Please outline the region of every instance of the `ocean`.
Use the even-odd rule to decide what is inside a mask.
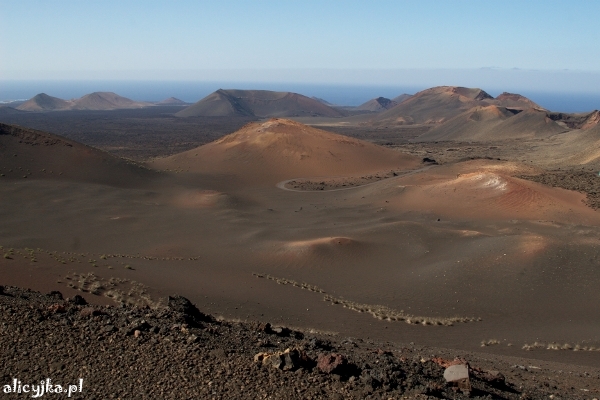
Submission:
[[[315,96],[337,105],[348,106],[357,106],[373,98],[382,96],[392,98],[404,93],[413,94],[428,87],[369,85],[336,85],[299,83],[239,82],[232,81],[214,82],[186,81],[0,81],[0,102],[28,99],[42,92],[52,96],[67,99],[77,98],[94,91],[108,91],[139,101],[158,101],[171,97],[175,97],[187,102],[195,102],[218,89],[257,89],[295,92],[310,97]],[[570,112],[587,112],[600,108],[600,93],[583,93],[527,91],[527,90],[517,92],[545,108],[553,111]],[[501,92],[488,91],[494,97]]]

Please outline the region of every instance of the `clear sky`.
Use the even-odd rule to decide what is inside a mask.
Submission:
[[[472,72],[461,75],[460,71],[491,68],[492,73],[480,72],[490,80],[500,71],[514,69],[544,71],[541,76],[568,76],[567,82],[585,87],[591,75],[595,80],[591,87],[600,89],[600,1],[399,1],[341,1],[284,0],[140,1],[0,0],[0,80],[21,79],[92,79],[275,80],[297,82],[405,83],[409,80],[444,78],[442,71],[468,79]],[[528,72],[518,75],[525,82],[534,76]]]

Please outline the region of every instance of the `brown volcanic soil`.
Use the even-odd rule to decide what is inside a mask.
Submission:
[[[292,177],[349,176],[361,173],[385,170],[411,169],[419,165],[419,160],[412,156],[354,139],[310,127],[290,120],[272,119],[266,122],[250,124],[238,131],[216,141],[192,150],[166,158],[153,161],[149,165],[156,169],[182,171],[209,174],[229,174],[253,183],[260,182],[272,185],[281,180]]]
[[[586,204],[595,210],[600,209],[600,177],[598,171],[566,170],[556,170],[542,173],[538,175],[524,175],[520,178],[531,180],[546,185],[581,192],[586,194]]]
[[[0,123],[0,177],[6,180],[39,179],[68,180],[132,187],[148,181],[158,173],[114,156],[97,149],[45,132]]]
[[[449,120],[437,126],[415,139],[417,141],[472,141],[487,142],[502,141],[527,138],[547,138],[570,130],[551,120],[545,111],[533,109],[522,111],[515,115],[513,111],[502,107],[492,106],[485,107],[476,107]]]
[[[377,148],[367,159],[343,158],[343,168],[355,168],[349,177],[356,178],[387,170],[378,167],[391,154],[418,161],[407,169],[421,169],[422,157],[434,158],[440,165],[345,190],[284,191],[274,185],[280,181],[305,177],[297,163],[285,164],[286,141],[264,141],[280,151],[261,154],[248,145],[270,131],[263,123],[250,126],[220,143],[218,157],[242,147],[236,162],[205,170],[207,164],[221,159],[207,155],[205,164],[188,152],[190,172],[164,172],[139,184],[114,186],[63,179],[0,179],[0,246],[0,274],[3,283],[42,290],[60,290],[71,296],[79,290],[98,303],[121,302],[159,307],[167,294],[180,293],[213,315],[335,333],[335,337],[360,337],[366,340],[458,349],[447,357],[485,351],[480,360],[501,357],[524,357],[536,360],[511,364],[540,366],[547,361],[597,368],[600,340],[597,315],[600,249],[598,213],[584,206],[585,195],[517,178],[567,166],[554,155],[572,132],[546,138],[480,143],[413,143],[402,146],[402,152]],[[314,176],[338,176],[333,159],[326,149],[361,148],[353,140],[317,130],[283,122],[267,126],[290,133],[289,149],[313,149]],[[574,392],[590,398],[590,394],[573,382]],[[110,175],[112,170],[98,167],[96,173]],[[594,162],[583,165],[587,170],[599,167]],[[383,131],[380,140],[394,131]],[[20,159],[7,157],[5,164]],[[292,136],[303,131],[309,136]]]
[[[3,316],[0,340],[4,362],[0,368],[0,384],[11,386],[14,378],[26,385],[49,377],[54,385],[76,384],[83,378],[82,391],[72,398],[98,399],[110,397],[179,399],[186,398],[247,398],[326,399],[433,398],[456,399],[469,398],[536,399],[554,398],[587,399],[599,393],[600,370],[524,359],[495,357],[489,358],[476,353],[464,353],[409,344],[399,346],[354,338],[338,339],[321,334],[271,327],[267,324],[218,320],[201,312],[183,297],[172,297],[160,308],[154,310],[129,306],[109,307],[90,305],[80,295],[64,300],[59,291],[47,295],[11,287],[0,287],[0,312]],[[458,356],[469,363],[472,389],[469,397],[443,379],[445,365]],[[297,349],[298,358],[289,358],[281,369],[254,361],[254,355],[263,352],[272,353],[287,349]],[[348,363],[327,373],[315,361],[332,353],[344,355]],[[23,394],[4,394],[5,398],[21,398]]]

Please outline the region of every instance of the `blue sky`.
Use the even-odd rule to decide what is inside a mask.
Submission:
[[[502,71],[532,85],[531,78],[542,86],[549,76],[556,83],[587,89],[600,89],[600,30],[597,24],[600,7],[599,1],[342,1],[281,0],[277,1],[125,1],[68,1],[0,0],[0,79],[128,79],[237,80],[352,83],[405,84],[409,81],[435,81],[451,75],[467,81],[475,69],[490,82]]]

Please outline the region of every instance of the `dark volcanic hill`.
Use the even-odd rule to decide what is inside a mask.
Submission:
[[[68,101],[55,97],[50,96],[44,93],[40,93],[16,108],[23,111],[46,111],[67,110],[72,106],[72,102]]]
[[[69,108],[75,110],[110,110],[121,109],[140,108],[150,106],[149,103],[134,101],[111,92],[93,92],[73,101],[73,105]]]
[[[44,93],[40,93],[31,99],[17,107],[18,110],[27,111],[51,111],[74,110],[102,110],[133,109],[151,106],[150,103],[134,101],[111,92],[94,92],[77,99],[69,101],[50,96]]]
[[[504,93],[496,99],[481,89],[449,86],[442,86],[424,90],[408,98],[396,106],[378,115],[374,120],[374,124],[441,124],[458,115],[477,107],[484,107],[492,105],[503,107],[522,109],[535,108],[542,108],[530,100],[517,94]]]
[[[20,110],[17,109],[7,105],[2,105],[4,106],[0,106],[0,116],[8,116],[25,113],[24,111]]]
[[[137,186],[156,174],[152,171],[105,152],[56,135],[41,131],[0,123],[0,179],[44,179],[69,180],[118,186]]]
[[[163,100],[155,104],[159,105],[176,106],[181,106],[190,104],[179,99],[174,97],[170,97],[170,98]]]
[[[394,107],[399,104],[395,101],[382,97],[377,97],[379,98],[372,99],[364,103],[357,107],[358,110],[363,110],[376,112],[380,112]]]
[[[296,93],[286,92],[278,92],[259,90],[226,90],[220,89],[175,115],[181,117],[206,116],[244,116],[267,117],[294,117],[307,116],[340,117],[344,115],[342,112],[326,105],[321,102]]]

